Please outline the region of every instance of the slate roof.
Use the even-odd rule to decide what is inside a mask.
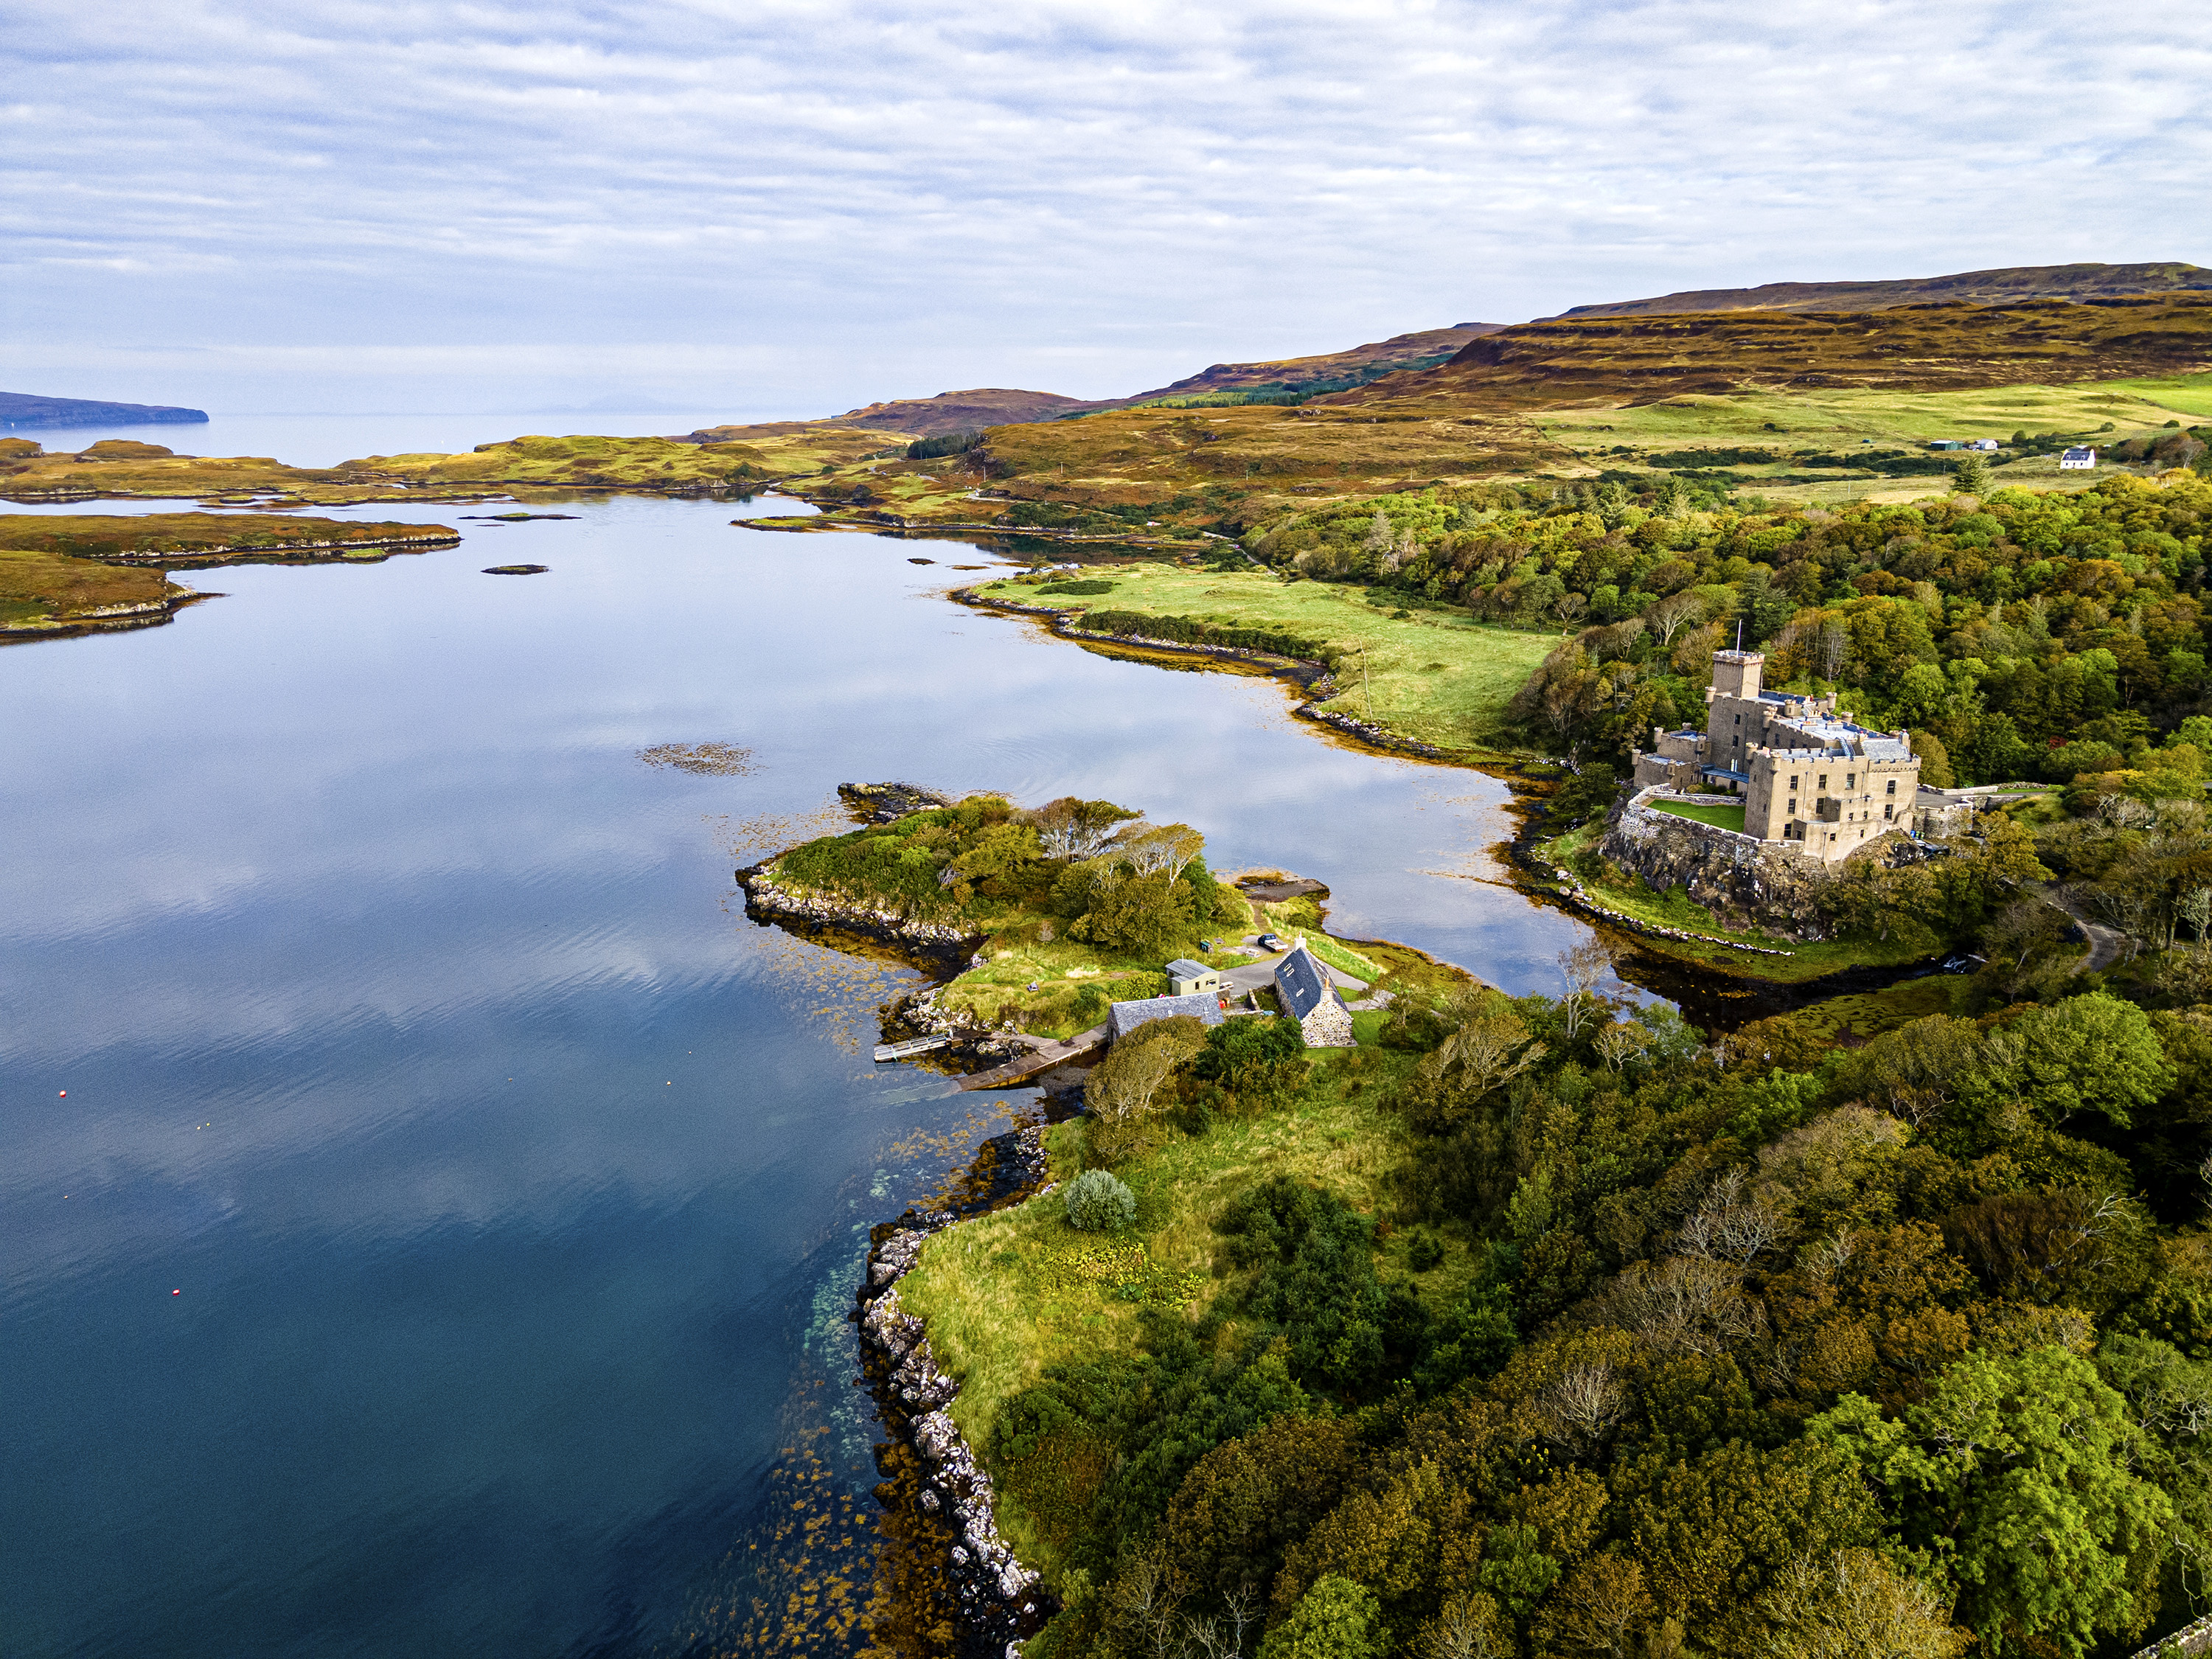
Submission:
[[[1847,720],[1813,717],[1772,720],[1770,730],[1785,732],[1811,741],[1814,753],[1832,757],[1848,757],[1856,754],[1871,759],[1903,761],[1912,757],[1909,743],[1890,732],[1874,731]]]
[[[1216,971],[1198,962],[1186,958],[1178,958],[1166,963],[1165,972],[1170,978],[1194,978]]]
[[[1116,1002],[1110,1005],[1107,1021],[1109,1042],[1118,1040],[1142,1024],[1153,1020],[1182,1016],[1195,1017],[1209,1026],[1220,1024],[1224,1018],[1216,993],[1204,993],[1184,995]]]
[[[1329,998],[1333,992],[1327,973],[1303,943],[1278,962],[1274,969],[1274,983],[1281,1006],[1292,1018],[1302,1020]]]

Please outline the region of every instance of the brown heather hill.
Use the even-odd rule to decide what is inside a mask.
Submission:
[[[1291,359],[1218,364],[1168,386],[1123,398],[1087,401],[1035,391],[994,388],[946,392],[926,399],[897,399],[872,404],[836,417],[838,424],[921,437],[1055,420],[1065,416],[1126,408],[1158,400],[1240,392],[1327,391],[1355,386],[1393,372],[1428,368],[1444,362],[1469,342],[1504,325],[1473,323],[1405,334],[1332,353]],[[763,428],[716,428],[690,434],[701,441],[730,441],[726,436]]]
[[[2119,264],[2092,263],[2041,267],[2002,268],[1918,279],[1817,283],[1776,283],[1749,289],[1685,291],[1651,298],[1575,307],[1547,321],[1593,317],[1676,314],[1722,311],[1872,311],[1907,305],[1960,302],[1980,306],[2014,305],[2037,299],[2087,300],[2140,295],[2212,290],[2212,271],[2184,261]]]
[[[891,433],[927,437],[1000,425],[1053,420],[1062,415],[1105,406],[1052,393],[1022,390],[989,388],[944,392],[926,399],[899,399],[872,404],[836,417],[839,424]]]
[[[1389,373],[1427,368],[1446,361],[1476,338],[1498,331],[1504,325],[1468,323],[1444,328],[1413,332],[1333,353],[1292,359],[1218,364],[1167,386],[1095,406],[1120,407],[1160,398],[1203,395],[1206,393],[1276,389],[1301,392],[1332,382],[1370,380]]]
[[[1372,385],[1316,399],[1319,406],[1436,417],[1451,411],[1492,415],[1573,405],[1650,404],[1674,396],[1848,387],[1942,392],[2033,382],[2045,384],[2197,372],[2212,361],[2212,293],[2090,301],[2037,301],[2014,306],[1913,305],[1870,312],[1726,311],[1680,315],[1561,318],[1515,326],[1473,342],[1438,368],[1390,376]]]

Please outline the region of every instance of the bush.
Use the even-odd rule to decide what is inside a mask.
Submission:
[[[1216,1085],[1244,1111],[1258,1112],[1286,1104],[1304,1083],[1306,1070],[1304,1033],[1296,1021],[1280,1016],[1273,1018],[1246,1018],[1229,1019],[1210,1030],[1204,1048],[1192,1063],[1193,1073],[1200,1079]]]
[[[1324,648],[1322,642],[1272,629],[1218,625],[1188,617],[1157,616],[1121,610],[1095,610],[1088,613],[1082,624],[1088,631],[1191,644],[1206,644],[1261,651],[1297,659],[1319,659]]]
[[[1268,1634],[1260,1649],[1261,1659],[1377,1659],[1389,1650],[1389,1638],[1382,1628],[1380,1601],[1372,1590],[1351,1580],[1333,1575],[1321,1577],[1306,1592],[1282,1625]]]
[[[1063,1202],[1067,1220],[1079,1231],[1120,1231],[1133,1224],[1136,1209],[1135,1195],[1126,1184],[1106,1170],[1093,1169],[1079,1175],[1066,1188]]]

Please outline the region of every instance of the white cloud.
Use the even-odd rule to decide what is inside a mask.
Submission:
[[[207,402],[185,369],[152,385],[100,351],[204,346],[216,381],[278,392],[336,374],[350,386],[392,373],[588,395],[609,375],[748,404],[809,392],[818,407],[979,383],[1123,392],[1224,358],[1284,356],[1470,318],[1504,320],[1684,285],[1883,276],[2081,258],[2193,258],[2211,149],[2212,23],[2197,15],[2026,3],[1974,13],[1905,3],[1166,6],[635,3],[358,4],[339,0],[188,0],[123,11],[31,0],[14,9],[8,45],[6,331],[54,391]]]

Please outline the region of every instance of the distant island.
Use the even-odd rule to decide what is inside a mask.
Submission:
[[[68,427],[88,427],[160,423],[206,423],[210,417],[204,410],[191,408],[37,396],[30,394],[0,392],[0,430]]]

